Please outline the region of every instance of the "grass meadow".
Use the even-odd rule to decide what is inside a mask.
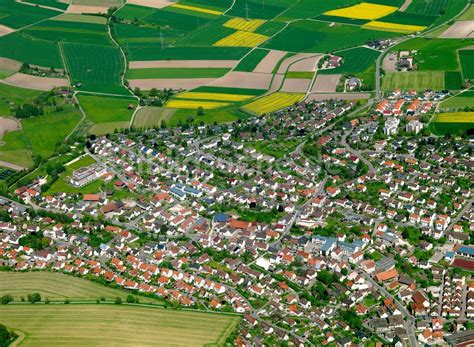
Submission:
[[[389,72],[383,77],[382,84],[382,89],[386,91],[390,91],[397,88],[404,89],[413,89],[421,91],[429,88],[435,90],[439,90],[444,89],[445,83],[444,72],[438,71],[432,72],[415,71],[413,72]]]

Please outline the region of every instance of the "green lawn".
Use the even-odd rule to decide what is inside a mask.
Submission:
[[[65,139],[65,137],[71,133],[81,118],[80,114],[78,110],[70,110],[41,116],[37,117],[33,117],[22,120],[23,131],[34,154],[40,155],[41,157],[46,158],[52,155],[56,145]]]
[[[11,86],[0,82],[0,116],[12,116],[11,107],[12,107],[31,102],[43,92]]]
[[[91,122],[96,123],[123,122],[129,122],[137,105],[136,99],[132,98],[104,96],[96,96],[84,94],[79,94],[77,98],[81,107],[82,107],[88,118]],[[133,105],[133,109],[128,108],[129,105]]]

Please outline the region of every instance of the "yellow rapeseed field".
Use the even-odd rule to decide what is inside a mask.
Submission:
[[[229,103],[221,102],[217,102],[190,100],[178,100],[174,99],[167,102],[165,106],[169,108],[195,109],[202,107],[205,109],[213,109],[223,107],[230,105]]]
[[[259,27],[264,24],[267,20],[257,19],[253,19],[247,20],[243,18],[234,18],[229,20],[223,25],[226,27],[244,31],[253,32]]]
[[[279,110],[292,105],[304,99],[305,94],[299,93],[291,93],[277,92],[261,98],[244,106],[243,108],[248,111],[257,115],[261,115]]]
[[[171,7],[198,12],[200,12],[215,15],[221,15],[222,13],[223,12],[208,9],[199,7],[186,5],[178,4],[172,4]]]
[[[372,21],[362,26],[362,28],[374,30],[386,31],[402,33],[408,33],[425,30],[426,26],[408,25],[392,23],[376,21]]]
[[[474,112],[459,112],[455,113],[442,113],[435,116],[433,121],[435,122],[442,123],[474,123]]]
[[[181,99],[204,100],[222,101],[237,102],[247,100],[253,97],[252,95],[229,94],[225,93],[217,93],[195,92],[185,92],[176,96],[176,98]]]
[[[269,37],[265,35],[258,34],[244,31],[236,31],[236,32],[220,40],[213,44],[215,46],[226,46],[247,47],[255,47],[266,41]]]
[[[397,7],[375,4],[362,2],[362,3],[352,6],[344,8],[329,11],[324,13],[324,15],[358,19],[374,20],[388,15],[398,10]]]

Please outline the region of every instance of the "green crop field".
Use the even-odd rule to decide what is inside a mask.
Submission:
[[[463,75],[465,79],[474,79],[474,50],[472,49],[468,50],[466,49],[464,50],[460,50],[459,52],[459,56],[461,64]]]
[[[68,21],[48,20],[27,28],[23,31],[34,38],[58,42],[84,43],[100,45],[111,45],[105,25],[102,24],[82,22]]]
[[[456,71],[460,70],[457,51],[460,49],[474,44],[474,39],[466,39],[462,40],[458,39],[436,39],[414,38],[403,43],[397,46],[393,49],[397,51],[410,50],[416,50],[417,52],[416,58],[418,65],[418,70],[445,71]]]
[[[372,65],[374,65],[377,58],[380,52],[370,49],[363,47],[352,49],[336,53],[339,56],[343,58],[343,64],[335,69],[320,70],[319,73],[322,74],[332,74],[349,73],[353,73],[362,72],[366,70]]]
[[[230,70],[226,68],[144,68],[142,69],[136,69],[128,70],[127,77],[129,79],[142,79],[165,78],[213,78],[220,77],[226,74]]]
[[[474,107],[474,91],[467,91],[452,97],[441,103],[440,108],[443,110],[460,110],[465,108],[466,107]]]
[[[446,71],[445,74],[445,88],[449,90],[458,90],[462,89],[462,77],[461,72],[457,71]]]
[[[318,21],[303,20],[291,24],[279,34],[265,43],[263,47],[274,49],[297,52],[299,51],[325,53],[358,46],[364,44],[370,40],[386,38],[397,36],[397,34],[388,32],[383,32],[372,30],[367,30],[353,25],[337,24],[331,26],[330,23]]]
[[[29,3],[36,4],[42,6],[52,7],[57,9],[65,11],[68,7],[68,3],[61,2],[56,0],[28,0]]]
[[[240,319],[238,316],[223,315],[184,311],[142,307],[110,305],[9,305],[0,307],[0,314],[3,324],[24,334],[26,338],[21,342],[21,346],[51,346],[66,345],[82,346],[93,345],[97,346],[114,345],[130,346],[158,344],[162,345],[187,346],[200,346],[208,344],[223,345],[228,335],[233,332]]]
[[[34,6],[30,6],[22,4],[13,0],[0,0],[0,24],[16,29],[19,29],[23,27],[37,22],[57,15],[61,13],[54,10],[47,9]]]
[[[56,145],[65,139],[65,137],[71,133],[81,118],[78,110],[70,110],[61,112],[23,119],[22,124],[23,131],[32,150],[36,154],[44,158],[50,157],[53,152]]]
[[[0,160],[16,164],[17,165],[25,167],[30,167],[32,164],[31,154],[26,143],[24,133],[20,130],[4,133],[2,140],[3,145],[0,145]]]
[[[260,61],[266,57],[269,52],[270,51],[259,49],[255,49],[240,62],[235,69],[235,71],[237,71],[252,72],[260,62]]]
[[[422,72],[420,71],[416,72],[389,72],[383,77],[382,86],[383,91],[390,91],[399,88],[403,90],[412,89],[421,91],[425,89],[441,90],[445,88],[444,77],[444,72]]]
[[[443,113],[437,114],[429,125],[432,132],[438,135],[444,135],[448,134],[459,135],[469,130],[472,131],[474,128],[474,112],[458,112],[456,113]]]
[[[124,69],[124,63],[118,49],[113,47],[67,43],[61,44],[66,61],[67,68],[70,74],[72,84],[81,84],[80,89],[95,92],[128,95],[128,91],[121,85],[121,75]]]
[[[380,19],[380,21],[391,23],[395,23],[409,25],[413,25],[426,26],[428,27],[435,22],[438,16],[421,14],[406,12],[400,12],[398,11],[391,14]]]
[[[58,46],[53,42],[45,40],[36,39],[24,33],[18,32],[13,33],[0,37],[0,45],[1,49],[0,54],[3,57],[41,66],[48,67],[62,68],[63,64]],[[31,54],[31,52],[35,52],[35,54]]]
[[[248,48],[236,47],[168,47],[162,48],[159,42],[148,42],[144,43],[139,43],[135,45],[130,44],[127,48],[129,53],[129,58],[131,61],[138,60],[185,60],[189,59],[198,60],[230,60],[241,59],[249,50]]]

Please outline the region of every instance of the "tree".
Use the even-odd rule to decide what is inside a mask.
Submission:
[[[160,125],[161,129],[165,129],[167,128],[167,124],[165,120],[163,120],[165,119],[161,120],[161,124]]]
[[[1,324],[0,325],[0,347],[7,347],[10,343],[13,338],[17,336],[11,332],[9,332],[5,326]]]
[[[204,109],[202,106],[199,106],[197,109],[197,116],[203,116],[205,114]]]
[[[119,305],[123,304],[122,303],[122,299],[120,297],[116,297],[115,302],[114,300],[114,304]]]
[[[41,300],[41,295],[38,293],[34,293],[32,294],[28,294],[27,297],[28,301],[33,304],[37,302],[40,302]]]
[[[127,303],[135,303],[136,301],[135,297],[133,295],[129,294],[126,299]]]
[[[7,295],[2,296],[0,300],[1,304],[5,305],[11,302],[13,302],[13,297],[9,294],[5,294]]]
[[[152,88],[149,93],[149,94],[151,97],[155,97],[158,96],[158,90],[156,88]]]

